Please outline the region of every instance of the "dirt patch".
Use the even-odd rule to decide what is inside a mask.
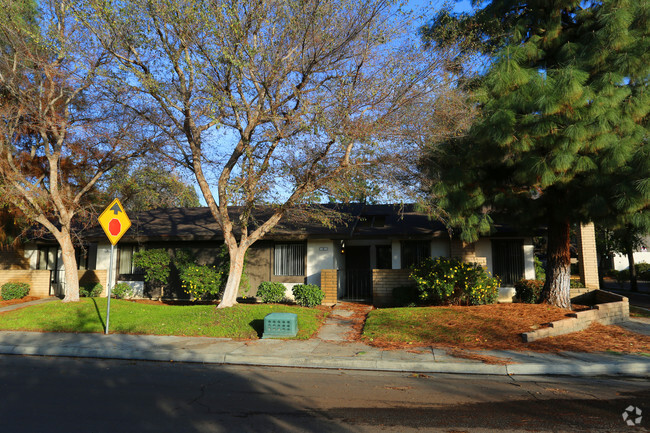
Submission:
[[[509,358],[502,358],[494,356],[484,355],[479,354],[462,349],[450,349],[446,351],[450,355],[457,358],[461,358],[480,361],[486,364],[501,365],[507,365],[515,363]]]
[[[549,322],[566,318],[571,311],[543,304],[526,304],[514,303],[469,307],[432,307],[448,309],[450,314],[428,315],[426,323],[418,323],[412,333],[415,337],[405,342],[375,336],[372,340],[363,339],[367,344],[386,349],[406,349],[419,346],[428,346],[466,350],[509,350],[547,352],[571,351],[586,352],[609,351],[627,353],[650,353],[650,337],[631,332],[615,325],[606,326],[593,323],[588,329],[562,336],[547,338],[530,343],[524,343],[521,338],[521,333],[540,328]],[[453,341],[443,341],[416,337],[430,335],[427,330],[433,327],[446,327],[455,331]],[[583,306],[575,306],[576,309],[588,308]]]
[[[19,299],[5,300],[0,300],[0,308],[12,305],[19,304],[36,300],[43,298],[32,296],[27,296]]]

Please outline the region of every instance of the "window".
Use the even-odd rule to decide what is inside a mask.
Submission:
[[[293,244],[276,244],[274,251],[274,276],[305,276],[305,265],[306,245],[303,243],[295,243]]]
[[[376,269],[392,269],[392,250],[391,245],[376,245]]]
[[[89,245],[80,245],[75,250],[75,257],[77,264],[79,270],[89,270]]]
[[[518,281],[524,277],[524,267],[523,240],[519,239],[493,239],[491,242],[492,246],[493,274],[499,277],[502,284],[513,285]]]
[[[58,246],[38,246],[38,258],[37,269],[42,270],[56,270],[57,266],[58,252]]]
[[[430,241],[403,241],[401,244],[401,268],[406,269],[419,263],[426,258],[430,257],[431,251]]]
[[[133,254],[138,251],[139,251],[139,247],[136,245],[121,245],[118,249],[117,265],[118,269],[118,275],[126,275],[143,274],[142,269],[133,267]]]

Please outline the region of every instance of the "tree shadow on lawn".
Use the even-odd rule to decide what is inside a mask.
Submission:
[[[264,320],[262,319],[253,319],[249,324],[255,331],[260,339],[263,337],[264,327]]]
[[[74,311],[74,315],[70,314],[64,322],[42,322],[41,327],[44,332],[62,332],[85,333],[106,333],[106,321],[102,314],[99,306],[95,298],[90,298],[92,302],[94,311],[89,311],[83,308],[78,308]],[[122,333],[128,333],[133,329],[126,329],[122,326],[115,332]]]

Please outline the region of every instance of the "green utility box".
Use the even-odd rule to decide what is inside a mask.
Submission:
[[[298,331],[297,322],[297,315],[293,313],[270,313],[264,317],[264,330],[262,338],[272,338],[295,337]]]

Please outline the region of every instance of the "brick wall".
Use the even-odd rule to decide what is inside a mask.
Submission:
[[[0,247],[0,270],[29,270],[29,261],[24,256],[24,251],[17,249],[9,248],[5,249]]]
[[[105,297],[107,293],[108,281],[108,270],[91,270],[83,271],[79,270],[79,286],[92,285],[100,282],[103,288],[100,296]]]
[[[321,282],[320,286],[325,296],[323,300],[323,304],[333,304],[337,303],[338,299],[338,291],[337,274],[337,270],[333,269],[325,269],[321,271]]]
[[[410,271],[407,269],[373,269],[372,274],[373,296],[373,304],[377,306],[383,306],[392,304],[393,301],[392,292],[394,288],[404,286],[411,286],[415,284],[409,277]]]
[[[9,282],[22,282],[30,285],[29,296],[45,297],[49,297],[50,281],[50,270],[3,270],[0,274],[0,286]]]
[[[475,243],[469,244],[456,239],[451,241],[450,251],[451,257],[458,258],[464,262],[471,263],[475,263],[481,265],[485,269],[487,269],[487,257],[480,257],[476,256]]]
[[[595,230],[593,222],[586,225],[580,225],[577,236],[580,277],[582,282],[586,287],[595,289],[599,288],[598,267],[598,261],[596,249],[595,234]]]
[[[562,335],[583,330],[587,328],[591,323],[596,322],[607,325],[623,322],[629,320],[629,305],[628,298],[612,293],[599,290],[595,290],[588,294],[596,303],[591,309],[568,314],[569,318],[549,323],[548,326],[531,332],[523,333],[522,338],[524,342],[531,342],[543,338]]]

